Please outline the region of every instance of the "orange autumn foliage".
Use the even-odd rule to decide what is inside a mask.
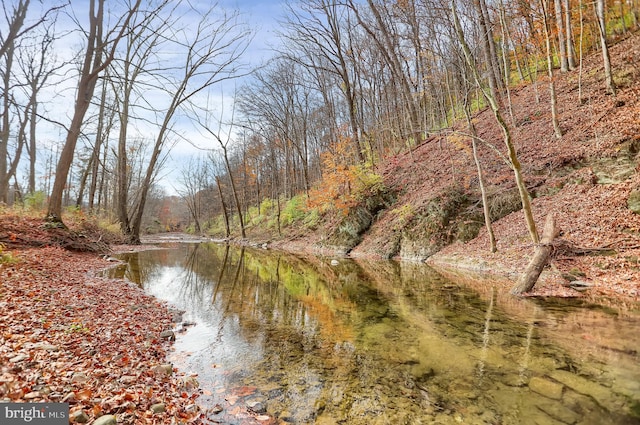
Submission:
[[[342,138],[338,143],[334,144],[333,149],[329,149],[321,155],[323,172],[321,182],[310,191],[307,201],[307,209],[317,209],[322,213],[332,209],[338,210],[346,215],[350,208],[355,206],[371,193],[382,189],[382,178],[373,172],[369,166],[363,165],[353,165],[351,159],[350,148],[352,144],[348,138]]]

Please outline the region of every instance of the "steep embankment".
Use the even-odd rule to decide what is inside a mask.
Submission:
[[[640,176],[637,169],[640,144],[640,35],[636,34],[611,47],[615,81],[619,88],[616,97],[606,94],[601,57],[596,53],[585,59],[581,75],[577,70],[555,77],[562,139],[555,138],[552,126],[548,80],[543,78],[536,83],[510,89],[513,115],[507,114],[527,185],[532,195],[535,219],[541,229],[546,214],[553,212],[562,231],[555,252],[552,266],[536,289],[537,294],[577,295],[575,291],[566,287],[568,281],[577,279],[589,287],[588,293],[637,297],[640,278]],[[503,138],[490,111],[484,110],[474,118],[479,136],[487,142],[478,145],[490,201],[493,224],[498,243],[498,252],[491,255],[483,220],[477,174],[469,140],[459,136],[434,135],[411,151],[390,158],[379,168],[389,195],[374,204],[374,210],[352,214],[337,227],[287,241],[291,249],[344,250],[355,256],[399,257],[405,259],[424,260],[441,271],[479,278],[490,276],[510,281],[522,271],[533,251],[524,220],[511,169],[494,148],[504,152]],[[336,228],[353,228],[354,237],[336,246]]]

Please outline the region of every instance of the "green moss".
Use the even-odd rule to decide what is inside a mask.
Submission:
[[[6,252],[5,246],[1,243],[0,244],[0,264],[14,264],[18,262],[19,260],[10,252]]]

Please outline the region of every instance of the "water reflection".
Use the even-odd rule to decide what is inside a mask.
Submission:
[[[231,424],[233,415],[257,400],[265,406],[269,414],[286,423],[413,424],[427,423],[464,424],[631,424],[640,422],[640,366],[638,360],[640,314],[590,306],[536,302],[505,302],[491,287],[482,296],[460,285],[456,285],[421,264],[341,260],[336,267],[321,259],[306,261],[283,254],[211,244],[193,244],[123,256],[128,265],[116,272],[141,285],[146,291],[188,312],[183,320],[198,323],[178,338],[176,362],[182,369],[196,372],[204,390],[203,404],[222,404],[226,410],[214,419]]]

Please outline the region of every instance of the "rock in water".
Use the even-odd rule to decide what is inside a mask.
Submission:
[[[262,414],[267,412],[266,407],[262,402],[258,401],[249,401],[245,404],[247,404],[248,410],[252,412],[258,414]]]
[[[167,339],[171,341],[175,340],[175,333],[171,330],[166,330],[160,333],[160,338],[165,339]]]

